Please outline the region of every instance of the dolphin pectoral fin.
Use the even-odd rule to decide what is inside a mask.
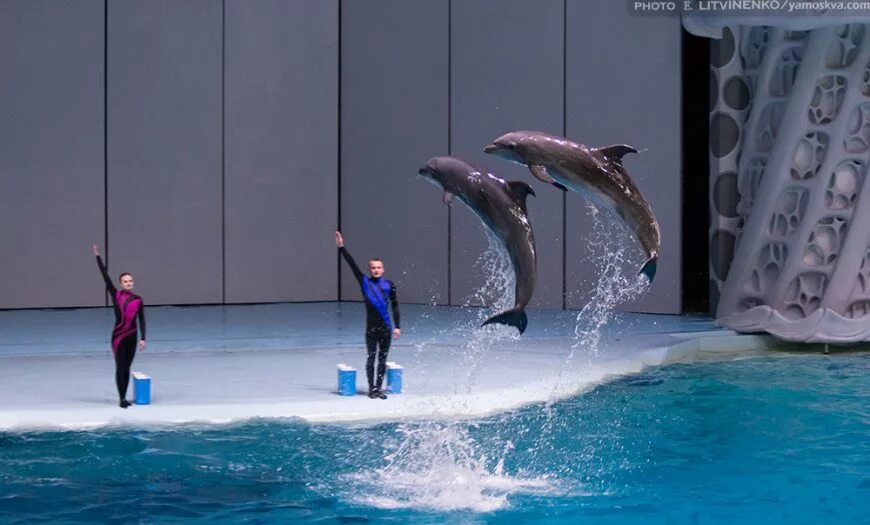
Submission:
[[[598,149],[603,155],[613,162],[620,164],[623,156],[629,153],[637,153],[637,150],[631,146],[623,144],[617,144],[603,147]]]
[[[454,195],[454,194],[447,191],[444,191],[443,195],[442,196],[442,200],[445,205],[450,205],[450,203]]]
[[[545,166],[541,165],[529,165],[528,167],[533,176],[539,180],[546,183],[551,184],[555,182],[553,178],[548,174]]]
[[[521,335],[525,331],[528,321],[526,313],[521,309],[511,309],[490,318],[484,322],[481,326],[485,326],[494,323],[502,324],[512,326],[518,329]]]
[[[541,165],[529,165],[529,169],[532,174],[539,180],[552,185],[563,191],[568,191],[566,187],[560,183],[555,181],[547,172],[546,166]]]

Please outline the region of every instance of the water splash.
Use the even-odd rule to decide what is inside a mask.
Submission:
[[[376,470],[371,479],[358,479],[375,486],[359,491],[367,495],[364,503],[382,508],[424,508],[442,510],[468,509],[480,512],[491,511],[508,506],[508,497],[513,494],[551,492],[556,490],[556,480],[560,475],[526,476],[522,473],[505,474],[504,465],[514,446],[511,441],[489,440],[484,446],[472,437],[473,424],[461,421],[416,423],[400,426],[395,437],[396,444],[383,456],[387,466]],[[553,405],[563,381],[573,380],[579,366],[587,365],[576,361],[575,354],[582,350],[588,362],[598,353],[602,332],[613,317],[619,305],[637,298],[648,288],[646,277],[636,275],[636,267],[628,257],[634,254],[636,243],[621,226],[621,221],[612,221],[590,205],[593,226],[588,245],[592,256],[590,262],[598,271],[599,277],[587,302],[577,315],[574,330],[574,341],[542,415],[544,419],[535,430],[539,445],[527,451],[534,457],[533,464],[547,465],[546,457],[536,457],[546,453],[554,429],[561,424],[554,412]],[[497,238],[487,232],[489,246],[474,265],[486,278],[465,304],[466,317],[441,335],[447,337],[462,333],[466,340],[452,348],[450,357],[457,362],[457,378],[445,379],[454,395],[472,391],[478,373],[487,359],[494,355],[494,350],[516,343],[521,338],[514,328],[500,325],[481,327],[481,323],[493,315],[512,307],[514,302],[515,277],[509,257]],[[453,403],[464,403],[464,396],[454,396]],[[493,305],[485,308],[470,307],[471,303]],[[464,370],[467,380],[462,383],[460,370]]]
[[[441,510],[469,509],[484,512],[506,507],[510,494],[549,492],[555,490],[555,481],[548,476],[525,477],[520,474],[508,475],[504,472],[505,461],[514,445],[507,440],[499,453],[498,443],[487,442],[488,456],[470,434],[473,424],[458,422],[432,422],[400,426],[397,446],[385,455],[386,466],[376,471],[373,490],[363,490],[368,504],[383,508],[427,508]],[[575,354],[582,349],[589,362],[598,352],[602,333],[620,304],[636,299],[648,288],[646,278],[636,274],[636,269],[629,259],[635,248],[635,243],[618,221],[608,221],[596,207],[590,206],[593,226],[588,245],[592,255],[590,263],[598,270],[599,278],[589,299],[577,315],[574,340],[562,371],[553,386],[551,401],[546,404],[542,425],[537,428],[538,440],[549,440],[556,425],[553,403],[563,381],[569,379],[576,370]],[[467,334],[465,341],[453,349],[451,357],[467,372],[465,387],[469,393],[476,382],[476,375],[493,350],[520,340],[515,328],[498,325],[480,326],[490,316],[512,307],[514,302],[515,277],[509,257],[497,238],[487,231],[488,247],[475,264],[486,279],[468,299],[465,310],[469,315],[451,330]],[[463,382],[451,381],[450,387],[456,395]],[[535,456],[547,449],[535,447],[530,453]],[[469,304],[489,304],[488,308],[471,308]],[[456,396],[454,403],[463,403],[462,396]]]
[[[485,280],[473,293],[464,305],[470,314],[465,327],[468,331],[468,336],[464,344],[457,350],[467,373],[466,389],[470,392],[481,366],[492,349],[498,345],[511,341],[516,342],[521,338],[514,327],[497,324],[481,326],[484,321],[497,314],[513,307],[515,300],[515,274],[508,254],[497,237],[486,229],[488,247],[478,258],[473,266],[485,275]],[[483,308],[470,308],[470,304],[491,305]]]
[[[478,258],[474,264],[475,268],[485,276],[485,281],[477,288],[466,302],[465,307],[472,303],[492,305],[488,308],[479,309],[476,319],[480,324],[492,315],[513,307],[515,299],[515,276],[513,266],[507,251],[497,237],[490,231],[486,230],[488,244],[487,248]]]
[[[588,206],[593,222],[592,232],[587,243],[592,254],[591,263],[598,271],[599,277],[592,295],[577,315],[575,329],[575,339],[567,359],[571,361],[578,349],[583,349],[589,357],[597,355],[603,328],[611,320],[619,305],[636,299],[648,290],[649,282],[645,276],[637,274],[635,268],[629,265],[629,252],[634,252],[635,241],[621,225],[622,221],[605,221],[604,213],[590,203]]]
[[[504,472],[504,460],[514,447],[512,441],[504,441],[500,451],[488,456],[486,450],[499,449],[490,441],[484,447],[470,435],[470,425],[459,422],[425,422],[400,425],[396,431],[403,437],[399,443],[385,455],[386,466],[375,470],[371,476],[353,475],[354,480],[365,486],[356,496],[362,503],[380,508],[418,508],[438,510],[470,510],[478,512],[487,512],[506,507],[508,495],[518,493],[533,494],[552,493],[556,485],[545,476],[535,477],[508,476]]]
[[[484,446],[471,437],[472,423],[460,421],[444,422],[432,421],[401,425],[397,428],[397,444],[384,455],[386,466],[376,470],[373,479],[355,478],[364,485],[372,484],[359,492],[367,495],[363,503],[381,508],[422,508],[442,510],[466,509],[484,513],[505,507],[510,494],[551,491],[553,483],[545,477],[519,477],[505,473],[504,462],[514,447],[512,442],[506,440],[498,453],[486,452],[498,449],[498,445],[488,441]],[[487,230],[488,247],[473,265],[486,279],[468,298],[463,307],[464,318],[448,330],[435,336],[442,339],[462,332],[465,341],[449,349],[450,356],[456,363],[456,378],[445,378],[445,389],[454,395],[451,402],[455,405],[466,402],[463,393],[470,393],[476,383],[477,375],[492,350],[521,338],[515,328],[501,325],[480,326],[487,318],[514,306],[515,276],[509,256],[497,238]],[[491,305],[482,308],[472,304]]]
[[[429,347],[436,347],[449,353],[449,358],[457,363],[457,376],[447,386],[451,394],[469,393],[475,383],[480,367],[493,349],[505,343],[515,343],[520,341],[520,335],[514,327],[497,324],[481,326],[484,321],[497,314],[513,307],[515,298],[515,276],[509,256],[499,240],[488,230],[485,230],[488,242],[487,248],[474,263],[475,273],[483,274],[484,280],[464,301],[460,312],[452,312],[457,315],[455,323],[448,328],[435,330],[431,338],[415,345],[417,352],[427,352]],[[446,340],[453,343],[445,346]],[[489,305],[484,307],[476,306],[480,304]]]
[[[620,220],[610,220],[613,215],[588,202],[587,207],[592,220],[592,229],[587,242],[591,254],[590,262],[596,269],[599,276],[591,295],[575,317],[574,340],[563,366],[553,385],[552,391],[544,408],[545,419],[542,428],[542,437],[548,436],[553,432],[554,418],[553,406],[566,385],[580,370],[591,366],[593,358],[599,354],[601,335],[621,304],[635,300],[648,290],[649,283],[646,277],[637,273],[635,264],[629,257],[635,250],[636,242]],[[584,359],[577,361],[576,354],[582,350]]]

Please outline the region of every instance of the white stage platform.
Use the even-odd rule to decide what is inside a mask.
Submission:
[[[132,369],[152,376],[152,404],[119,409],[114,384],[114,365],[108,341],[113,319],[111,309],[1,311],[0,325],[0,430],[42,428],[88,428],[105,425],[143,425],[193,423],[225,423],[251,418],[301,418],[311,422],[338,422],[479,416],[574,395],[612,376],[638,372],[646,366],[744,352],[763,346],[763,338],[740,336],[714,327],[710,319],[701,317],[618,314],[602,329],[597,348],[575,336],[576,312],[529,310],[529,328],[521,338],[512,328],[477,328],[483,313],[480,309],[402,305],[403,337],[393,343],[389,359],[404,366],[404,393],[380,400],[361,395],[365,389],[364,308],[361,303],[307,303],[291,304],[180,307],[151,307],[147,309],[148,348],[137,355]],[[349,363],[357,369],[358,396],[344,397],[336,394],[336,363]],[[132,381],[127,398],[133,399]]]

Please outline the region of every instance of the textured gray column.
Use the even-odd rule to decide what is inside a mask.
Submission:
[[[735,206],[734,191],[714,193],[716,212],[711,231],[711,265],[722,292],[717,311],[719,324],[744,332],[766,331],[787,340],[813,342],[846,342],[870,340],[870,193],[865,182],[870,156],[870,26],[861,23],[838,25],[825,24],[825,19],[780,20],[772,17],[769,22],[785,27],[725,27],[719,49],[734,47],[729,61],[713,58],[718,103],[711,119],[713,186],[720,189],[732,184],[727,162],[739,157],[738,174],[739,200]],[[728,88],[736,82],[745,83],[751,90],[752,108],[747,114]],[[737,241],[733,259],[722,240],[729,236]],[[723,210],[737,212],[733,220],[722,220]],[[733,134],[743,135],[739,147]],[[734,37],[734,46],[723,43]]]
[[[763,53],[771,38],[778,42],[781,38],[780,34],[767,28],[748,28],[734,32],[726,28],[720,39],[714,39],[711,52],[710,170],[711,177],[710,192],[711,203],[710,244],[710,308],[715,311],[722,286],[733,258],[735,243],[758,189],[761,172],[754,170],[742,179],[737,176],[741,149],[741,128],[749,113],[752,95],[749,85],[768,84],[769,78],[759,78],[760,71],[769,72],[773,69],[762,66],[778,53]],[[754,165],[759,166],[761,161],[756,160]]]

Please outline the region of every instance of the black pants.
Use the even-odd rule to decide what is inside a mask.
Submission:
[[[130,377],[130,370],[135,356],[137,340],[136,336],[124,338],[120,343],[115,353],[116,374],[115,375],[117,389],[121,400],[125,399]]]
[[[367,362],[366,367],[367,377],[370,391],[374,388],[380,390],[381,388],[386,369],[386,362],[391,341],[390,332],[389,327],[375,327],[366,329]],[[374,382],[374,366],[376,352],[378,357],[377,372],[377,383]]]

